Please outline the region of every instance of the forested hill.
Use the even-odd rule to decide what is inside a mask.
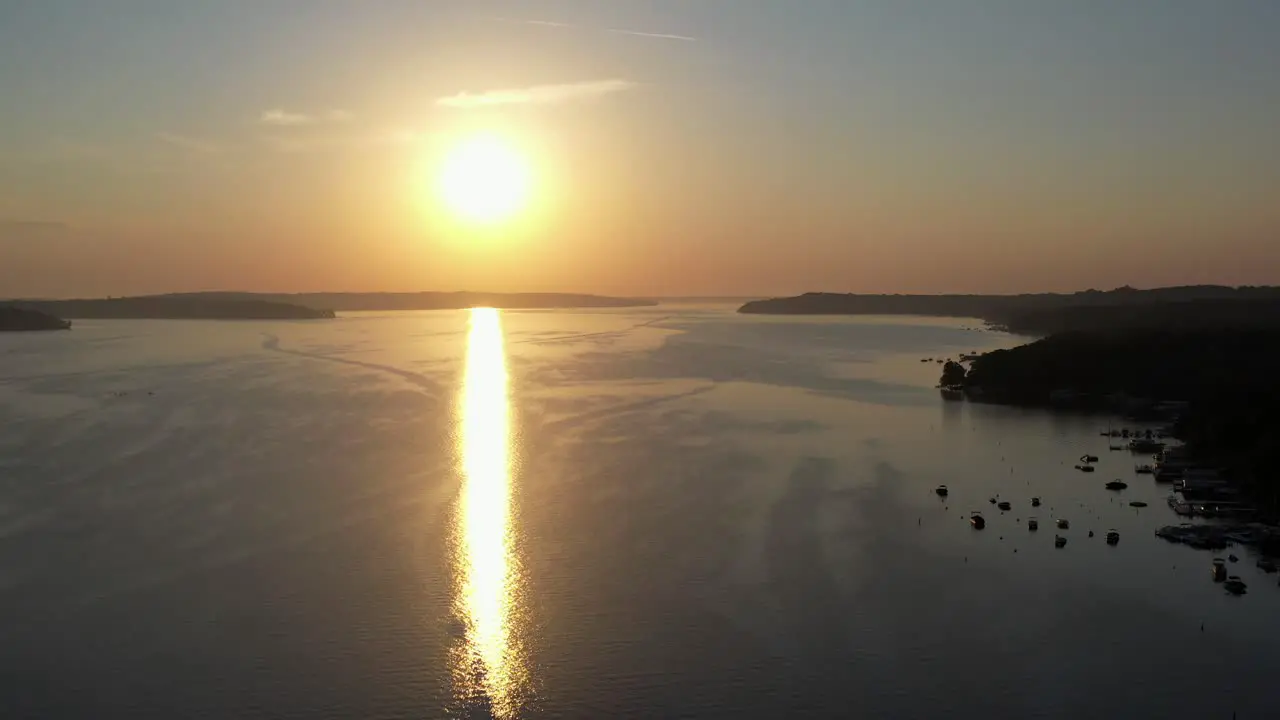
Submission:
[[[217,301],[232,300],[251,300],[284,303],[311,308],[340,311],[377,311],[463,309],[478,306],[515,309],[591,308],[651,306],[658,304],[651,300],[580,294],[550,293],[493,293],[460,291],[456,292],[418,292],[402,293],[382,292],[360,293],[331,292],[286,294],[225,292],[209,292],[166,295],[158,297],[191,300]]]
[[[1119,308],[1157,304],[1202,301],[1280,300],[1280,287],[1183,286],[1142,290],[1124,287],[1109,291],[1092,290],[1063,294],[1054,293],[1011,295],[883,295],[816,293],[748,302],[739,309],[740,313],[763,314],[819,315],[900,314],[978,318],[1001,325],[1008,325],[1030,313],[1068,308],[1091,307]]]
[[[245,300],[197,298],[174,296],[143,296],[120,298],[28,301],[14,301],[16,306],[64,318],[109,319],[202,319],[225,320],[260,319],[323,319],[335,317],[332,310],[318,309],[291,304],[252,299]]]

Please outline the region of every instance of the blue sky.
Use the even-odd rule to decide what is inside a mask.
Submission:
[[[611,293],[783,293],[815,289],[876,292],[1013,291],[1195,282],[1280,283],[1280,10],[1280,3],[1255,0],[1196,1],[834,0],[549,0],[541,2],[410,0],[0,1],[0,295],[126,293],[218,287],[267,290],[404,289],[572,290]],[[543,190],[537,209],[500,239],[455,237],[419,202],[432,146],[476,128],[497,129],[527,148]],[[446,101],[461,95],[504,99],[484,108]]]

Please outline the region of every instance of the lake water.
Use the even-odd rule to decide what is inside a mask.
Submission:
[[[939,400],[933,357],[1017,344],[1012,337],[969,329],[973,321],[914,318],[772,318],[735,315],[729,307],[662,306],[637,310],[367,314],[303,323],[82,321],[71,332],[0,337],[0,718],[433,718],[437,717],[710,718],[850,717],[887,718],[1265,718],[1280,711],[1273,670],[1280,665],[1280,590],[1245,551],[1233,569],[1251,585],[1248,596],[1230,597],[1210,581],[1210,555],[1155,539],[1154,528],[1177,521],[1163,501],[1168,489],[1132,472],[1133,456],[1107,452],[1102,420]],[[1083,452],[1101,455],[1100,471],[1088,476],[1071,468]],[[1071,520],[1066,548],[1053,548],[1056,517]],[[1117,476],[1132,484],[1119,496],[1101,487]],[[965,521],[976,508],[989,518],[982,532]],[[997,494],[1015,507],[1002,515],[987,500]],[[1115,548],[1101,538],[1112,527],[1123,536]]]

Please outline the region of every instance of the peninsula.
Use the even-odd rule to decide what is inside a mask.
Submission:
[[[334,318],[334,311],[311,308],[298,305],[253,299],[208,299],[173,296],[142,296],[104,299],[48,300],[13,301],[13,305],[23,310],[69,318],[100,319],[297,320]]]
[[[480,306],[507,309],[615,308],[649,306],[659,304],[654,300],[578,294],[548,293],[493,293],[460,291],[456,292],[412,292],[408,293],[380,292],[363,293],[330,292],[289,294],[230,292],[201,292],[154,296],[163,299],[207,302],[250,301],[281,303],[316,309],[339,311],[389,311],[463,309]]]
[[[35,310],[11,305],[0,305],[0,332],[64,330],[71,328],[71,323],[53,315]]]
[[[1280,287],[1183,286],[1142,290],[1124,287],[1109,291],[1090,290],[1076,293],[1053,293],[1010,295],[879,295],[814,293],[749,302],[740,307],[739,312],[750,314],[819,315],[897,314],[978,318],[1020,333],[1039,334],[1044,330],[1055,331],[1065,324],[1095,322],[1104,316],[1115,317],[1114,309],[1196,302],[1280,301]],[[1087,308],[1106,308],[1088,315]],[[1054,314],[1072,308],[1068,315]],[[1225,307],[1220,311],[1231,313],[1236,311]]]

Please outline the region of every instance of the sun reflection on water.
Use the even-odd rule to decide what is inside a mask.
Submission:
[[[507,369],[500,313],[493,308],[473,308],[470,317],[464,381],[459,409],[461,430],[459,437],[463,486],[457,522],[457,612],[465,627],[465,638],[454,659],[454,673],[459,695],[468,701],[486,703],[496,718],[513,718],[519,710],[529,682],[515,631],[516,608],[520,595],[519,569],[514,556],[511,510],[512,448]]]

